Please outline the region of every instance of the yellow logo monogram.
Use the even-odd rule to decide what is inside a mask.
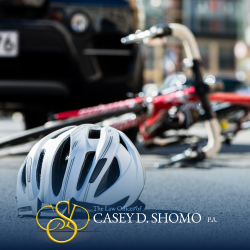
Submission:
[[[53,242],[60,243],[67,243],[73,240],[76,236],[78,231],[82,230],[86,228],[89,222],[89,218],[90,219],[88,211],[84,208],[80,206],[73,204],[74,205],[71,215],[70,212],[70,201],[60,201],[62,202],[58,202],[55,208],[57,215],[62,218],[57,218],[53,219],[48,223],[46,228],[43,228],[40,224],[38,220],[39,212],[45,208],[51,208],[54,212],[53,205],[45,206],[39,210],[36,216],[36,221],[39,227],[46,232],[48,236]],[[50,228],[51,222],[58,220],[62,222],[63,224],[63,226],[59,229],[69,228],[75,231],[74,232],[73,236],[69,239],[64,241],[59,241],[52,237],[50,233],[50,231],[52,231],[58,228],[60,224],[60,222],[55,228],[51,229]],[[88,217],[88,219],[84,227],[83,227],[79,229],[78,228],[76,224],[72,219],[73,216],[75,211],[76,207],[83,209],[87,213]],[[68,206],[68,214],[70,214],[70,216],[69,218],[60,213],[58,209],[58,205],[62,203],[66,203]],[[65,220],[68,222],[66,226],[64,219]],[[69,226],[72,224],[73,228]]]

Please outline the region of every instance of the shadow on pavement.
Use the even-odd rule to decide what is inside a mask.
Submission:
[[[162,155],[169,155],[182,153],[185,149],[189,148],[189,146],[188,144],[173,146],[164,146],[157,148],[152,149],[148,149],[143,146],[137,142],[136,145],[136,147],[141,155],[149,154]],[[250,145],[244,144],[236,144],[230,145],[222,144],[222,149],[221,147],[220,153],[249,153],[250,155]],[[205,143],[200,143],[199,146],[204,146],[207,144]]]

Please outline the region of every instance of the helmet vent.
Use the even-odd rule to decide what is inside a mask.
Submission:
[[[119,178],[120,174],[120,170],[118,162],[115,156],[114,158],[108,169],[104,175],[100,183],[99,184],[94,196],[95,197],[99,196],[101,194],[111,187],[117,180]]]
[[[78,180],[77,187],[77,191],[79,191],[82,187],[85,181],[90,169],[92,165],[95,154],[95,152],[90,152],[86,153],[85,159],[82,166]]]
[[[36,173],[36,180],[38,189],[40,189],[40,187],[41,173],[43,161],[45,153],[45,150],[43,150],[40,154],[37,166]]]
[[[61,145],[58,150],[55,156],[52,168],[52,189],[55,196],[59,196],[58,195],[61,189],[63,180],[66,170],[67,167],[70,149],[70,137],[68,137]]]
[[[22,187],[25,194],[26,192],[26,162],[22,172],[21,179]]]
[[[89,182],[92,183],[94,182],[100,173],[104,166],[107,160],[106,158],[101,158],[103,159],[99,159],[98,163],[96,165],[94,170],[92,174]]]
[[[120,144],[122,144],[125,148],[127,151],[128,151],[127,147],[124,141],[121,136],[119,136],[120,140]]]
[[[100,139],[100,130],[96,130],[93,129],[89,130],[89,133],[88,138],[91,139]]]
[[[60,135],[73,128],[71,127],[69,128],[68,129],[61,132],[57,134],[53,137],[50,139],[55,139],[59,137]]]

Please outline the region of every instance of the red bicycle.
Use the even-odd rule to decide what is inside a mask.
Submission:
[[[43,126],[32,129],[10,136],[0,139],[0,148],[26,142],[33,139],[43,136],[63,127],[73,125],[79,125],[85,123],[104,123],[123,131],[129,129],[139,126],[139,132],[142,143],[147,146],[154,145],[160,146],[172,143],[178,143],[186,137],[179,137],[175,138],[167,137],[163,136],[164,131],[173,128],[177,129],[186,128],[199,121],[204,121],[208,136],[208,141],[206,146],[202,148],[192,146],[183,153],[173,157],[163,164],[157,164],[159,168],[177,161],[194,159],[199,160],[212,157],[217,154],[221,147],[221,135],[220,126],[216,114],[213,110],[210,101],[223,102],[228,102],[231,104],[230,108],[222,108],[223,116],[225,116],[239,107],[243,107],[245,111],[243,118],[247,115],[248,108],[250,105],[250,96],[242,94],[217,92],[218,93],[210,93],[210,90],[217,86],[206,85],[203,81],[201,56],[195,38],[190,30],[184,25],[172,23],[168,25],[157,25],[148,30],[122,38],[121,43],[126,44],[142,41],[149,43],[154,39],[159,38],[163,38],[171,35],[181,39],[194,76],[194,86],[184,89],[178,88],[171,93],[155,96],[140,96],[126,100],[98,106],[60,113],[54,115],[55,121],[48,122]],[[197,103],[201,104],[203,114],[201,114],[194,108]]]

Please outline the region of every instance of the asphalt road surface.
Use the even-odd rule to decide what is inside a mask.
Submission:
[[[45,232],[39,229],[34,218],[18,218],[14,202],[14,197],[18,170],[25,159],[25,155],[8,156],[0,158],[0,243],[1,249],[51,249],[62,249],[66,248],[83,249],[183,249],[250,249],[250,131],[239,132],[231,147],[224,146],[219,154],[213,159],[204,162],[191,165],[183,165],[177,164],[170,168],[160,169],[154,169],[153,164],[164,160],[172,154],[181,152],[187,146],[165,147],[150,151],[144,149],[138,145],[146,171],[146,184],[140,199],[147,205],[143,213],[148,217],[144,223],[137,223],[137,217],[133,217],[130,224],[125,217],[126,223],[95,223],[92,218],[86,230],[79,232],[74,240],[67,244],[56,244],[49,240]],[[178,223],[172,223],[163,219],[158,223],[154,223],[152,213],[161,213],[164,218],[164,213],[183,215],[199,213],[201,217],[200,223]],[[0,119],[0,137],[23,129],[23,123],[15,122],[10,119]],[[56,232],[52,235],[59,240],[70,238],[72,232]],[[46,225],[50,219],[42,219],[41,224]],[[76,220],[77,224],[84,225],[85,220]],[[196,214],[193,220],[197,222],[199,218]],[[215,222],[208,222],[209,217]],[[173,216],[171,221],[175,221],[175,215]],[[98,220],[104,220],[104,215]]]

